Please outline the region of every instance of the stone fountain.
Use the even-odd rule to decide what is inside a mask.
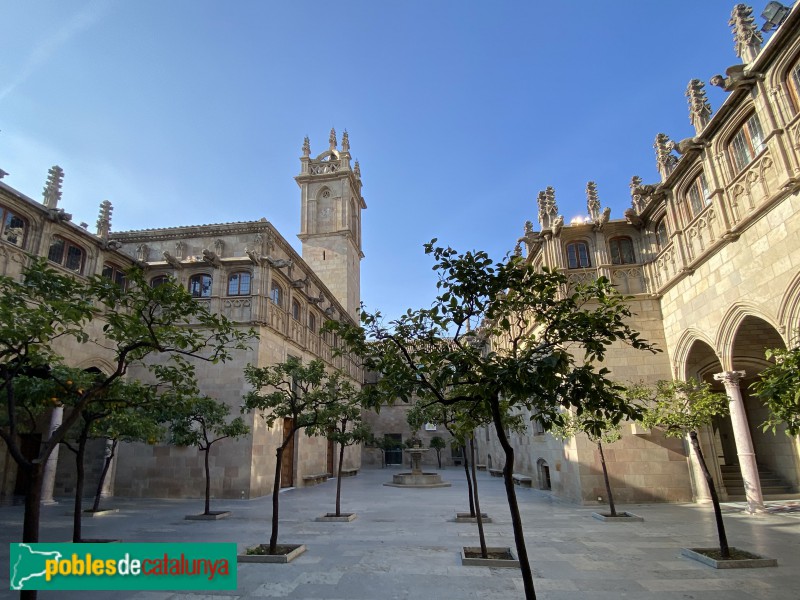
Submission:
[[[438,473],[426,472],[422,472],[421,462],[423,455],[431,449],[419,446],[415,446],[404,450],[411,458],[411,472],[404,472],[393,475],[393,481],[383,485],[394,487],[407,487],[422,488],[445,487],[451,486],[450,482],[443,481]]]

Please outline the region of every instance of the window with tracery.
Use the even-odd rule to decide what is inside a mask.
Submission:
[[[302,312],[300,303],[296,299],[292,299],[292,316],[295,321],[300,321],[301,319]]]
[[[189,290],[192,297],[199,298],[211,297],[212,285],[212,276],[205,274],[195,274],[190,277],[189,284]]]
[[[633,243],[630,237],[614,237],[608,241],[611,258],[611,262],[615,265],[632,264],[636,263],[633,246]]]
[[[105,277],[114,282],[124,289],[126,286],[126,277],[124,269],[113,263],[105,263],[102,272],[102,276]]]
[[[316,317],[311,310],[309,310],[308,321],[308,326],[311,331],[315,334],[318,334]]]
[[[280,285],[273,281],[271,285],[270,297],[271,301],[276,305],[282,308],[283,298],[283,290]]]
[[[712,201],[709,193],[707,183],[704,174],[700,172],[700,175],[694,179],[687,190],[686,194],[688,215],[687,215],[690,220],[699,214]]]
[[[658,223],[655,228],[655,232],[657,245],[659,250],[663,250],[667,246],[669,242],[669,238],[666,220],[662,218]]]
[[[747,120],[732,138],[728,146],[733,163],[737,172],[749,164],[755,157],[760,152],[764,149],[764,138],[763,131],[758,116],[754,113]]]
[[[588,244],[579,240],[578,242],[569,242],[566,246],[568,269],[587,268],[591,266]]]
[[[154,276],[150,281],[151,288],[156,288],[169,282],[169,276],[165,275]]]
[[[251,273],[242,271],[244,272],[237,272],[230,275],[228,282],[228,289],[227,294],[231,296],[250,295],[251,283]]]
[[[26,228],[26,221],[9,210],[4,207],[0,206],[0,238],[18,247],[22,247],[24,240],[24,236]]]
[[[85,250],[81,247],[59,236],[55,236],[52,241],[48,253],[48,260],[77,273],[82,273],[85,261]]]
[[[787,82],[790,92],[790,96],[794,107],[795,113],[800,112],[800,59],[798,59],[790,70],[787,77]]]

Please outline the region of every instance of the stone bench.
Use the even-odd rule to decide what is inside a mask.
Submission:
[[[486,471],[486,467],[487,468],[485,464],[476,464],[476,469],[480,471]]]
[[[518,485],[525,487],[532,487],[532,477],[522,474],[518,474],[516,473],[512,475],[513,482]]]
[[[352,477],[357,475],[359,470],[359,469],[355,468],[351,468],[349,469],[342,469],[341,474],[342,477]]]
[[[502,477],[504,472],[500,469],[488,469],[489,472],[491,476],[496,477]]]
[[[312,486],[327,481],[329,477],[329,473],[321,473],[319,474],[314,474],[303,476],[303,481],[306,486]]]

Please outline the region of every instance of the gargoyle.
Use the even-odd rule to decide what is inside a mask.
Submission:
[[[202,249],[203,260],[214,267],[220,267],[222,264],[220,259],[218,255],[214,252],[207,249]]]
[[[258,266],[261,264],[261,260],[256,251],[245,248],[245,252],[250,261],[256,266]]]
[[[317,305],[321,303],[325,300],[324,296],[322,292],[320,292],[318,297],[314,297],[308,296],[307,297],[308,302],[312,304]]]
[[[552,232],[554,237],[559,236],[564,223],[563,215],[558,215],[558,217],[553,221],[552,226]]]
[[[753,86],[758,80],[763,78],[763,74],[755,72],[745,73],[746,65],[742,64],[738,64],[727,68],[726,73],[727,77],[724,77],[720,74],[715,75],[708,81],[715,86],[720,87],[727,92],[731,92],[741,87],[749,88]]]
[[[690,138],[685,138],[676,143],[673,143],[673,148],[678,154],[682,155],[693,150],[701,150],[705,145],[699,137],[692,137]]]
[[[332,318],[336,312],[336,309],[332,306],[327,307],[329,308],[324,309],[324,313],[327,317]]]
[[[633,208],[628,208],[624,213],[626,220],[632,225],[638,229],[641,229],[643,225],[643,221],[637,213]]]
[[[167,251],[164,251],[163,254],[164,259],[173,267],[177,269],[181,269],[182,267],[180,260],[173,256]]]
[[[293,261],[285,259],[274,259],[269,256],[264,259],[274,268],[282,268],[287,267],[291,268],[293,265]]]
[[[609,221],[611,211],[611,207],[605,207],[594,226],[597,231],[601,230],[605,224]]]
[[[72,221],[72,214],[66,213],[63,209],[57,208],[50,208],[48,211],[48,218],[52,221],[57,222]]]
[[[291,287],[299,289],[300,288],[304,288],[306,287],[308,283],[307,278],[303,279],[299,279],[291,281]]]

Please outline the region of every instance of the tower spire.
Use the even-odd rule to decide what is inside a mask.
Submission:
[[[46,184],[43,193],[43,203],[47,208],[54,209],[57,207],[62,195],[61,187],[63,182],[64,172],[60,166],[56,165],[49,169]]]
[[[337,139],[335,129],[332,127],[330,132],[329,139],[330,150],[336,150],[337,144]]]
[[[691,79],[688,84],[687,89],[685,94],[688,100],[690,121],[695,128],[696,133],[699,135],[710,120],[712,113],[712,109],[706,97],[705,86],[704,82],[698,79]]]
[[[111,227],[111,214],[113,210],[113,207],[110,201],[104,200],[100,205],[100,211],[96,225],[97,227],[97,235],[103,240],[108,240]]]
[[[755,19],[752,15],[752,7],[741,3],[734,6],[729,24],[732,28],[734,39],[734,45],[737,56],[739,56],[745,65],[754,61],[760,51],[763,38],[761,34],[757,29],[755,23]]]

